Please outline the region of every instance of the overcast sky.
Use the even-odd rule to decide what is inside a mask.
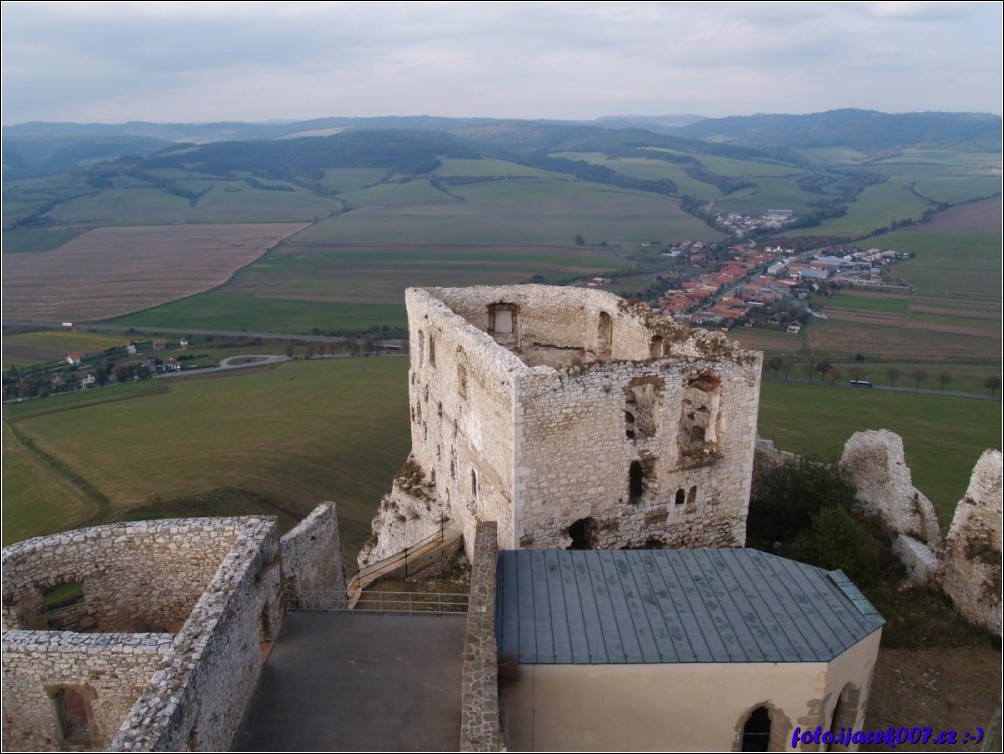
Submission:
[[[928,110],[1002,112],[1002,6],[1001,2],[713,3],[569,2],[565,3],[145,2],[6,2],[2,3],[2,123],[6,125],[32,120],[106,122],[137,120],[180,122],[294,120],[328,116],[419,115],[588,119],[611,114],[696,114],[711,116],[765,112],[807,113],[847,106],[898,112]]]

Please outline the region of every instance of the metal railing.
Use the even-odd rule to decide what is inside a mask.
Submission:
[[[354,611],[366,611],[403,613],[410,614],[465,614],[468,609],[468,593],[428,592],[404,592],[372,591],[363,593],[354,607]],[[298,610],[335,611],[349,610],[349,598],[346,591],[326,590],[300,592],[298,596],[292,600],[291,609]]]
[[[404,562],[404,576],[408,577],[409,557],[413,558],[416,550],[422,549],[433,543],[442,543],[445,539],[445,517],[440,519],[439,529],[416,543],[405,548],[396,554],[363,567],[349,579],[346,585],[347,589],[351,591],[355,588],[361,588],[365,579],[374,574],[393,569],[396,564]]]

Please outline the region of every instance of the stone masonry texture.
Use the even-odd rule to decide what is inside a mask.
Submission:
[[[360,555],[360,563],[373,562],[397,552],[433,532],[442,523],[463,532],[469,559],[478,521],[497,521],[500,548],[743,546],[755,438],[762,354],[741,348],[719,333],[688,330],[608,293],[577,288],[525,286],[411,289],[406,292],[411,346],[410,386],[412,454],[374,520],[375,542]]]

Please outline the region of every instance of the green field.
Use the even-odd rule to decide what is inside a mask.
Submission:
[[[644,240],[718,239],[723,236],[681,210],[677,200],[646,193],[574,180],[526,177],[448,186],[449,194],[431,188],[426,181],[413,181],[408,184],[389,184],[345,196],[360,208],[325,220],[298,237],[297,243],[397,245],[453,244],[568,245],[581,233],[589,244],[607,243],[633,249]],[[417,192],[431,197],[429,204],[411,204]]]
[[[252,499],[299,518],[321,501],[336,500],[347,548],[353,552],[366,537],[375,508],[408,453],[407,360],[384,357],[291,362],[277,369],[220,379],[189,378],[167,381],[163,394],[129,397],[133,385],[106,389],[84,402],[56,398],[5,408],[3,499],[5,544],[79,524],[124,519],[133,509],[155,504],[168,516],[176,499],[181,510],[191,510],[190,498],[223,489],[218,499],[240,501],[231,490],[249,490]],[[93,500],[64,494],[66,487],[81,487],[58,468],[80,476],[93,490]],[[10,426],[38,449],[34,452],[12,436]]]
[[[913,484],[935,503],[943,532],[950,525],[955,506],[965,493],[972,469],[984,449],[1001,447],[1001,404],[997,402],[906,393],[891,393],[768,380],[762,383],[758,430],[760,436],[774,440],[779,448],[832,461],[839,460],[845,441],[855,432],[867,429],[889,429],[903,437],[907,463],[911,468]]]
[[[237,330],[306,334],[316,328],[322,331],[337,330],[363,331],[375,326],[406,327],[403,297],[400,304],[357,304],[273,298],[238,292],[221,292],[194,296],[159,307],[109,321],[109,323],[133,326]]]
[[[7,231],[3,235],[3,254],[39,252],[53,250],[72,240],[83,233],[85,229],[49,230],[36,230]]]
[[[669,179],[675,183],[681,195],[695,196],[706,201],[712,201],[721,198],[721,193],[717,187],[689,176],[682,165],[662,160],[636,157],[626,158],[612,158],[604,154],[595,152],[558,152],[548,155],[551,157],[582,161],[604,166],[628,176],[649,180]]]
[[[557,177],[555,173],[504,160],[491,158],[471,159],[460,159],[440,157],[441,166],[434,171],[435,176],[446,177],[502,178],[524,177],[553,178]]]
[[[84,524],[151,516],[275,513],[288,525],[325,499],[337,500],[346,544],[352,553],[368,535],[369,520],[408,451],[407,360],[383,357],[292,362],[277,369],[213,379],[194,378],[140,383],[5,407],[3,503],[5,543]],[[982,449],[1000,444],[1001,403],[908,393],[891,393],[767,380],[762,382],[758,432],[783,448],[836,461],[847,438],[856,430],[888,428],[902,435],[915,484],[935,502],[944,529]]]
[[[75,225],[101,226],[118,225],[157,225],[181,222],[202,223],[256,223],[308,221],[343,209],[338,200],[322,198],[302,188],[286,191],[271,191],[254,188],[242,181],[210,180],[200,179],[195,181],[177,181],[181,188],[200,190],[208,184],[213,187],[192,206],[187,198],[170,194],[161,188],[140,186],[107,189],[96,195],[88,195],[60,204],[48,214],[55,222]]]
[[[907,181],[892,179],[886,182],[870,186],[862,191],[848,207],[847,213],[843,216],[824,221],[818,226],[792,231],[789,235],[860,235],[882,227],[890,227],[893,221],[910,219],[919,220],[926,209],[930,208],[930,203],[918,197],[907,189]]]
[[[636,249],[640,243],[657,237],[668,241],[722,236],[681,211],[675,199],[544,174],[458,184],[439,189],[426,179],[384,184],[341,195],[354,209],[320,221],[238,273],[222,289],[114,320],[121,324],[308,332],[314,329],[359,330],[374,325],[403,326],[403,290],[409,286],[492,285],[512,284],[533,278],[556,283],[631,268],[616,246]],[[512,163],[453,159],[440,168],[460,172],[476,167],[504,169]],[[585,237],[586,245],[574,244],[577,234]]]
[[[912,285],[919,294],[965,299],[983,299],[997,303],[998,310],[1002,292],[1001,236],[983,236],[931,233],[909,230],[901,230],[876,237],[869,245],[914,252],[917,258],[899,263],[893,268],[894,272]]]
[[[835,309],[857,310],[861,311],[878,312],[900,315],[905,319],[909,308],[909,301],[904,298],[882,298],[874,296],[856,295],[852,292],[844,292],[825,300],[825,307],[827,311]]]

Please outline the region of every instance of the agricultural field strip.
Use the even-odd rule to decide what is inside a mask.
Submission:
[[[224,283],[240,268],[260,257],[269,247],[304,227],[301,223],[284,224],[102,228],[89,232],[54,251],[15,255],[4,259],[4,319],[71,321],[105,318],[144,309],[207,290]]]

